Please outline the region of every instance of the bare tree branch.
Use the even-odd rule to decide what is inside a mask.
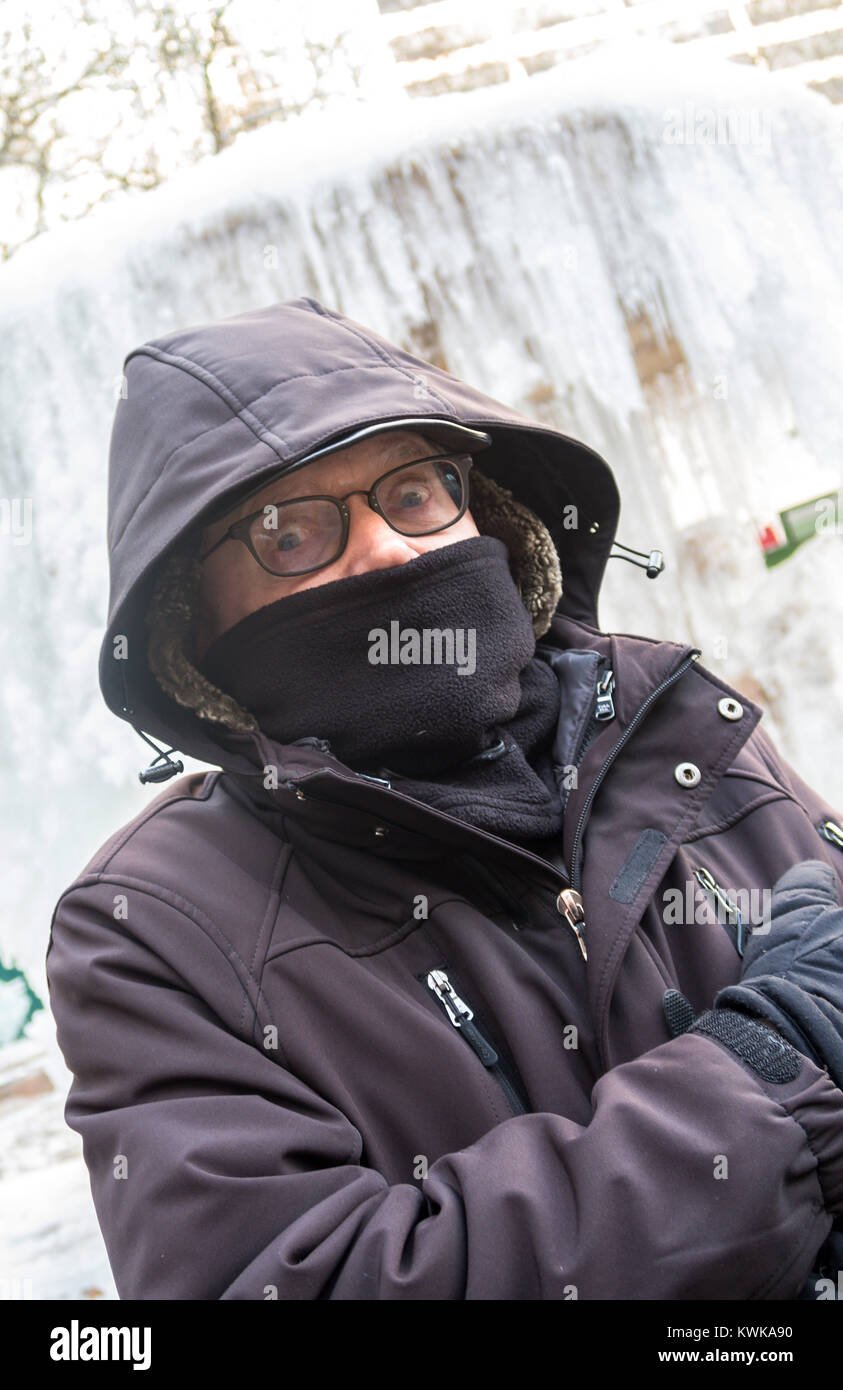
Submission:
[[[232,26],[233,0],[122,0],[122,15],[113,0],[67,0],[72,2],[79,56],[51,55],[48,28],[38,28],[38,12],[18,30],[0,36],[0,178],[19,178],[28,189],[17,235],[0,240],[0,257],[4,258],[51,226],[116,197],[157,187],[169,173],[226,148],[242,133],[271,121],[283,120],[330,99],[336,74],[355,89],[361,80],[347,47],[350,31],[341,32],[329,43],[318,43],[297,29],[294,14],[284,42],[250,51]],[[86,97],[100,102],[104,122],[95,132],[85,125]],[[193,118],[176,130],[170,112],[185,108]],[[302,59],[312,75],[301,90]],[[138,35],[137,42],[127,40],[126,22]]]

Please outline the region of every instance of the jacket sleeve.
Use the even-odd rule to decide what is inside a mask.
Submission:
[[[148,941],[181,940],[179,960],[189,959],[196,925],[174,902],[135,892],[131,926],[113,917],[114,882],[75,886],[56,908],[46,971],[58,1039],[73,1080],[65,1107],[66,1120],[81,1136],[95,1207],[121,1299],[168,1299],[780,1299],[796,1297],[843,1200],[843,1094],[807,1058],[797,1079],[779,1086],[763,1082],[717,1040],[683,1034],[602,1076],[592,1091],[593,1115],[587,1127],[547,1111],[514,1116],[498,1124],[470,1146],[434,1159],[424,1180],[393,1184],[362,1161],[363,1138],[350,1119],[255,1044],[245,998],[235,1030]],[[232,991],[242,993],[242,977],[220,953]]]

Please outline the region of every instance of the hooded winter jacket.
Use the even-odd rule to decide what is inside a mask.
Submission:
[[[73,1077],[64,1115],[82,1138],[96,1211],[121,1299],[797,1299],[843,1206],[843,1092],[807,1057],[796,1079],[772,1083],[714,1037],[669,1031],[662,1002],[667,989],[681,989],[699,1013],[741,972],[733,927],[704,909],[718,895],[751,902],[797,860],[824,858],[843,879],[842,818],[785,763],[760,724],[762,709],[705,668],[693,646],[599,629],[596,599],[618,520],[618,493],[608,464],[588,447],[499,403],[308,297],[147,342],[128,355],[112,441],[109,510],[111,600],[99,677],[112,712],[218,770],[178,778],[105,844],[60,898],[53,920],[46,966],[59,1043]],[[280,746],[256,728],[222,729],[191,696],[169,694],[150,668],[148,615],[162,566],[197,523],[276,472],[358,428],[427,415],[489,433],[481,471],[543,522],[561,561],[562,594],[539,640],[561,683],[558,761],[576,768],[556,864],[343,766],[315,740]],[[579,526],[562,525],[569,505],[578,507]]]

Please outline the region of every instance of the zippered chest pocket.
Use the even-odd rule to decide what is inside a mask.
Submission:
[[[701,864],[692,869],[694,877],[706,894],[717,919],[724,927],[739,955],[743,957],[747,939],[754,929],[769,930],[768,920],[764,913],[765,903],[763,897],[765,890],[745,891],[730,890],[717,881],[708,867]],[[835,821],[827,820],[816,823],[815,828],[825,840],[843,850],[843,828]],[[755,897],[761,897],[760,903],[753,902]],[[769,901],[769,888],[766,892]]]
[[[747,933],[747,926],[736,900],[717,882],[707,866],[699,865],[693,871],[694,877],[707,895],[710,905],[715,912],[718,920],[722,923],[739,955],[743,957]]]
[[[443,968],[436,968],[415,976],[433,996],[449,1025],[455,1029],[498,1083],[514,1115],[528,1113],[531,1108],[523,1083],[515,1068],[504,1061],[487,1036],[471,1005],[457,989],[448,971]]]

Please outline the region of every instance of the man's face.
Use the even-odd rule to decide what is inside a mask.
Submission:
[[[347,498],[351,518],[347,547],[335,562],[311,574],[285,579],[266,573],[241,541],[228,540],[203,562],[196,658],[200,659],[214,640],[250,613],[285,596],[365,572],[403,564],[427,552],[480,534],[469,511],[448,529],[425,536],[404,536],[396,532],[369,506],[364,495]],[[367,491],[380,476],[401,463],[444,452],[445,448],[414,431],[401,430],[376,435],[313,462],[264,488],[202,532],[201,552],[213,545],[234,522],[267,506],[305,496],[320,494],[339,497],[356,490]]]

